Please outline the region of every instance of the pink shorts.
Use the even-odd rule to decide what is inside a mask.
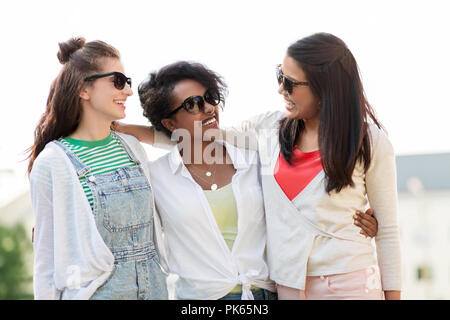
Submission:
[[[381,281],[378,267],[369,267],[364,269],[348,273],[319,276],[308,276],[306,279],[306,285],[304,291],[280,285],[277,285],[278,293],[278,299],[283,300],[347,300],[383,300],[384,296],[381,287]]]

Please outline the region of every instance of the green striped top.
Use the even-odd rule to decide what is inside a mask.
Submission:
[[[59,141],[71,150],[82,162],[82,163],[91,168],[88,176],[107,173],[126,166],[133,167],[137,165],[133,162],[132,162],[123,146],[116,136],[111,133],[108,137],[104,139],[95,141],[89,141],[74,139],[70,137],[60,138]],[[86,182],[86,177],[80,177],[80,182],[87,197],[90,205],[93,211],[93,197],[92,192]]]

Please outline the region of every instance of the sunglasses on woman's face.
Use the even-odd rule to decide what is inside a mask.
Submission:
[[[84,79],[84,81],[92,81],[103,77],[114,76],[113,83],[114,83],[114,87],[119,90],[123,90],[125,86],[125,84],[127,84],[131,87],[132,82],[131,78],[126,77],[125,75],[119,72],[110,72],[108,73],[96,74],[89,76]]]
[[[220,102],[220,96],[217,94],[212,94],[208,91],[202,96],[192,96],[185,99],[181,105],[170,112],[167,118],[171,116],[180,110],[185,109],[189,113],[194,115],[204,111],[205,107],[205,102],[213,106],[217,106]]]
[[[285,90],[290,94],[292,94],[294,86],[309,86],[309,82],[300,82],[293,80],[289,78],[284,75],[281,69],[281,65],[276,66],[276,73],[278,84],[281,85],[282,83],[284,90]]]

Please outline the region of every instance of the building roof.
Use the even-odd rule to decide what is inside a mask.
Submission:
[[[419,179],[424,190],[450,190],[450,153],[439,153],[437,154],[427,154],[405,155],[401,155],[396,157],[398,187],[398,192],[408,192],[408,181],[411,185],[412,178]]]

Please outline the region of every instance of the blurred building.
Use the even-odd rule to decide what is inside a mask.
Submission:
[[[404,272],[404,299],[450,299],[450,157],[450,153],[440,154],[397,156],[397,165],[399,201],[399,210]]]

